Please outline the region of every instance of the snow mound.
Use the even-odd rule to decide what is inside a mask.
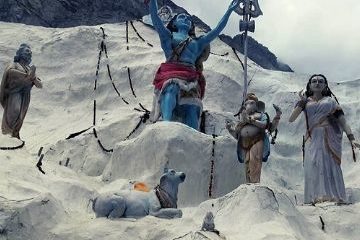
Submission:
[[[141,239],[154,240],[167,239],[206,238],[198,232],[206,211],[214,211],[216,227],[227,239],[357,239],[360,234],[358,226],[360,206],[360,165],[353,163],[348,141],[344,138],[342,167],[349,200],[354,204],[343,206],[327,205],[303,206],[303,172],[301,156],[301,142],[305,127],[304,118],[291,125],[286,121],[298,98],[297,92],[305,87],[308,76],[303,75],[265,70],[249,60],[250,92],[254,92],[267,104],[266,111],[273,117],[272,103],[279,104],[283,111],[283,117],[279,126],[279,134],[268,162],[263,164],[261,185],[242,185],[244,176],[243,166],[236,160],[236,142],[225,129],[225,119],[235,119],[232,115],[238,111],[243,88],[241,65],[229,46],[217,39],[211,45],[212,53],[204,65],[204,73],[207,80],[206,93],[203,103],[206,111],[205,134],[199,133],[179,123],[144,123],[129,137],[143,113],[133,110],[141,105],[151,110],[153,96],[152,80],[159,65],[164,59],[158,37],[152,29],[135,20],[134,26],[145,41],[141,40],[129,24],[126,34],[126,24],[104,24],[109,59],[102,58],[96,92],[94,85],[101,35],[100,26],[84,26],[62,29],[47,28],[0,22],[0,73],[11,60],[18,46],[25,41],[32,45],[34,63],[37,67],[37,72],[44,84],[43,90],[33,89],[30,107],[20,134],[26,143],[23,149],[12,151],[0,151],[0,239],[49,239],[60,240],[71,239],[84,240],[95,239],[117,240]],[[179,187],[179,205],[183,211],[183,218],[171,220],[158,219],[150,216],[137,220],[121,219],[113,221],[103,218],[96,219],[91,209],[91,200],[99,193],[131,188],[132,181],[145,181],[151,188],[156,185],[167,161],[170,167],[188,174],[185,182]],[[360,137],[360,126],[358,120],[360,100],[357,96],[360,80],[349,82],[331,83],[330,87],[339,99],[356,138]],[[0,146],[11,147],[22,143],[17,140],[0,135]],[[124,103],[114,90],[107,71],[107,62],[110,66],[114,85],[129,104]],[[92,133],[94,100],[96,100],[96,116],[95,127],[98,138]],[[39,152],[44,155],[41,166],[45,173],[41,173],[36,166],[40,159]],[[89,130],[73,138],[66,140],[69,135],[85,129]],[[105,153],[96,140],[101,140],[103,146],[114,151]],[[219,136],[215,138],[214,158],[212,158],[213,134]],[[130,88],[128,69],[131,75],[134,96]],[[210,239],[218,239],[210,234],[206,236]],[[320,215],[324,222],[324,231],[320,219]]]
[[[209,200],[199,205],[199,214],[206,209],[210,209],[215,213],[215,224],[216,228],[225,232],[227,237],[232,237],[235,239],[240,231],[243,238],[248,239],[312,239],[313,235],[324,236],[316,226],[310,224],[302,214],[297,210],[295,206],[286,194],[275,191],[270,188],[255,184],[257,185],[242,185],[230,193],[224,196],[214,200]],[[233,224],[228,224],[228,222],[236,223],[236,228]]]
[[[178,198],[180,206],[198,204],[208,198],[210,193],[212,197],[219,197],[233,190],[240,184],[244,182],[244,170],[237,160],[236,154],[233,149],[236,148],[236,142],[229,137],[219,137],[215,139],[214,154],[214,159],[212,156],[213,142],[213,137],[208,135],[203,134],[179,123],[173,123],[161,122],[149,126],[137,137],[128,141],[121,142],[116,145],[110,161],[104,170],[103,177],[104,181],[112,181],[121,178],[131,178],[145,182],[152,186],[157,185],[167,162],[169,168],[184,172],[186,175],[185,183],[181,184]]]

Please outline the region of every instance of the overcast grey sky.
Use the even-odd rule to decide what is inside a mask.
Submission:
[[[269,48],[282,61],[290,65],[296,72],[303,73],[325,73],[330,81],[340,81],[360,79],[360,0],[343,0],[339,1],[331,0],[258,0],[264,15],[256,18],[256,30],[253,36],[261,43]],[[191,14],[195,14],[213,28],[221,18],[232,0],[174,0],[175,3],[187,9]],[[225,33],[233,36],[239,33],[238,28],[240,16],[234,12],[224,32]]]

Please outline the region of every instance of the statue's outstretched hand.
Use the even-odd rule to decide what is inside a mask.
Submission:
[[[298,92],[298,94],[300,98],[300,100],[305,101],[306,101],[306,97],[304,91],[302,90]]]
[[[229,8],[229,10],[234,11],[238,6],[240,2],[239,0],[233,0],[230,5]]]
[[[273,104],[273,106],[276,112],[277,113],[275,114],[280,116],[282,113],[282,112],[281,108],[277,105]]]

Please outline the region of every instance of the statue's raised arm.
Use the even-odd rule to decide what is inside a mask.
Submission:
[[[227,23],[232,12],[237,8],[239,4],[239,0],[233,0],[230,5],[228,9],[216,27],[205,35],[200,38],[199,41],[198,41],[201,46],[202,47],[207,45],[212,41],[218,36],[219,36],[222,31],[225,27]]]
[[[150,0],[150,2],[149,1],[145,1],[145,3],[149,2],[150,3],[149,5],[150,14],[153,24],[153,25],[158,33],[161,41],[166,40],[170,38],[171,40],[171,34],[169,30],[164,26],[162,21],[158,15],[158,10],[157,1],[155,0]]]
[[[167,121],[179,121],[195,129],[199,129],[200,117],[202,110],[202,99],[204,98],[206,81],[203,75],[203,63],[208,57],[210,50],[210,42],[216,38],[224,28],[228,21],[230,15],[239,4],[239,0],[233,0],[221,21],[216,28],[204,36],[197,37],[195,33],[195,25],[191,16],[186,13],[179,13],[174,16],[165,27],[157,13],[157,5],[156,0],[150,0],[150,11],[153,24],[159,35],[162,49],[166,58],[166,62],[162,63],[156,73],[153,83],[155,87],[155,91],[153,111],[153,121],[160,119]]]

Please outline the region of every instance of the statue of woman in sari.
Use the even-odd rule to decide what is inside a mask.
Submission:
[[[154,110],[154,122],[161,116],[164,121],[173,121],[178,120],[187,125],[195,129],[199,129],[199,121],[202,110],[202,100],[204,96],[206,83],[202,73],[202,62],[207,59],[210,51],[209,44],[219,35],[226,25],[231,14],[239,4],[239,0],[233,0],[217,27],[203,36],[195,37],[195,27],[190,15],[182,13],[175,16],[165,27],[157,14],[158,9],[156,0],[145,1],[150,3],[150,12],[153,24],[159,35],[162,48],[166,58],[166,62],[161,64],[157,72],[153,83],[155,87]]]
[[[2,134],[11,134],[12,137],[20,138],[19,133],[28,109],[30,101],[30,91],[34,85],[38,88],[42,88],[42,82],[35,76],[36,69],[34,65],[30,66],[32,58],[32,54],[30,46],[26,44],[21,44],[19,49],[18,49],[14,58],[14,62],[5,69],[2,80],[0,90],[0,102],[4,110],[2,122]]]
[[[351,129],[345,120],[344,113],[336,99],[329,88],[326,77],[320,74],[316,74],[311,76],[307,84],[305,94],[299,93],[301,99],[297,103],[289,119],[290,122],[295,121],[302,111],[305,115],[307,130],[304,139],[305,152],[304,155],[304,165],[305,177],[304,202],[313,204],[325,201],[332,201],[341,203],[347,201],[342,171],[340,166],[341,162],[342,140],[343,131],[345,132],[353,147],[358,146],[352,133]]]

